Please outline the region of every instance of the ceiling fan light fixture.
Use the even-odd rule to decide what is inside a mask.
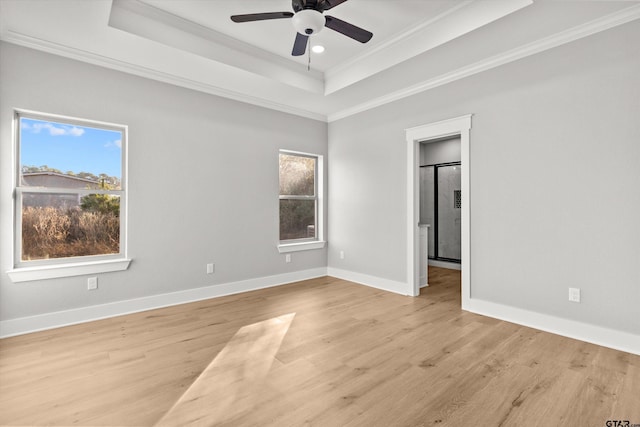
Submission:
[[[305,9],[296,13],[292,18],[292,22],[295,29],[300,34],[308,36],[316,34],[324,28],[326,20],[323,14],[317,10],[309,9]]]

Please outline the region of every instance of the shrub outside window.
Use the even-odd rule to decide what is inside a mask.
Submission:
[[[279,155],[279,242],[304,241],[318,241],[318,187],[317,183],[318,171],[318,156],[281,151]]]
[[[126,182],[126,126],[23,111],[16,113],[17,157],[17,178],[15,205],[16,228],[15,251],[15,268],[118,259],[125,258]]]

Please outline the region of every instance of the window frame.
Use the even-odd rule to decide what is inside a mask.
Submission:
[[[282,253],[323,248],[327,242],[324,241],[323,212],[323,176],[324,160],[322,155],[282,149],[278,150],[278,183],[280,178],[279,169],[281,154],[300,157],[311,158],[315,160],[314,175],[314,196],[300,195],[281,195],[278,184],[278,251]],[[306,237],[296,239],[280,240],[280,200],[314,200],[315,219],[314,223],[315,231],[315,237],[311,238]]]
[[[17,282],[119,271],[127,269],[131,261],[127,258],[128,176],[127,150],[128,144],[128,126],[99,121],[19,109],[15,109],[13,122],[14,140],[13,207],[14,216],[13,227],[13,270],[7,271],[12,281]],[[121,173],[119,190],[54,187],[30,187],[21,185],[22,166],[21,161],[21,118],[38,120],[66,125],[87,127],[121,132]],[[108,194],[120,197],[120,212],[119,223],[120,229],[119,254],[89,255],[49,259],[30,260],[26,261],[22,259],[22,219],[23,199],[25,194],[75,194],[80,197],[92,194]]]

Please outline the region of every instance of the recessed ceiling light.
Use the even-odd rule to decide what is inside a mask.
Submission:
[[[315,45],[312,47],[312,51],[315,53],[323,53],[325,51],[325,47],[321,45]]]

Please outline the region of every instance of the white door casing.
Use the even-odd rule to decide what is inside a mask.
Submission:
[[[461,229],[462,241],[461,273],[462,277],[462,309],[466,308],[471,297],[470,272],[470,147],[470,133],[472,115],[467,115],[406,129],[407,153],[407,291],[407,295],[418,296],[420,291],[419,232],[419,143],[444,137],[459,135],[461,140],[461,157],[462,225]]]

